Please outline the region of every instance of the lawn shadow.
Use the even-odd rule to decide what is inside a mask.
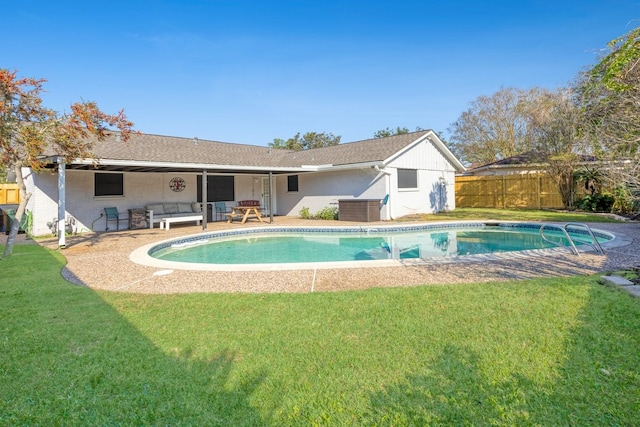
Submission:
[[[500,381],[490,379],[483,372],[480,357],[467,347],[447,345],[422,375],[408,375],[401,381],[369,395],[370,412],[364,415],[365,425],[564,425],[587,426],[616,425],[637,425],[640,418],[640,357],[637,351],[640,346],[640,305],[637,300],[618,290],[594,284],[589,289],[583,309],[579,312],[577,326],[566,333],[566,358],[560,359],[557,367],[548,367],[558,377],[552,381],[537,381],[520,374],[512,374]]]
[[[527,423],[526,398],[522,392],[532,387],[531,382],[525,378],[517,376],[505,381],[497,382],[491,381],[481,373],[478,356],[469,349],[450,345],[445,347],[437,360],[429,366],[427,375],[408,375],[403,382],[392,385],[379,392],[369,395],[371,412],[365,416],[366,425],[498,425],[519,425]]]
[[[266,378],[265,372],[247,373],[239,385],[228,380],[238,357],[233,351],[223,350],[210,360],[202,361],[184,352],[168,353],[160,349],[95,292],[89,289],[70,285],[58,276],[64,260],[57,254],[35,245],[18,249],[21,255],[3,261],[4,272],[20,280],[2,281],[0,288],[0,311],[2,319],[0,363],[3,379],[0,389],[0,425],[194,425],[221,426],[264,425],[265,421],[250,403],[251,394]]]
[[[594,281],[588,291],[587,300],[579,314],[577,326],[571,331],[567,339],[566,360],[559,372],[562,376],[553,385],[548,397],[549,401],[554,403],[553,411],[555,416],[565,421],[565,425],[587,426],[618,425],[639,425],[640,415],[640,355],[637,350],[640,346],[640,300],[629,295],[623,291],[598,284]],[[537,425],[549,424],[546,414],[534,413],[532,419]]]

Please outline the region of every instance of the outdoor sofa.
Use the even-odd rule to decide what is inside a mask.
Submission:
[[[203,219],[201,204],[196,202],[190,203],[162,202],[164,203],[154,203],[145,205],[146,213],[146,218],[150,228],[153,228],[154,223],[160,224],[160,228],[169,228],[169,223],[195,221],[198,225]]]

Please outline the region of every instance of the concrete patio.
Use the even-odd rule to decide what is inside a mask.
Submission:
[[[309,292],[350,290],[377,287],[396,287],[426,284],[432,285],[514,280],[542,277],[555,277],[593,274],[640,266],[640,222],[624,223],[592,223],[592,228],[609,231],[624,238],[623,245],[605,250],[605,255],[584,252],[580,257],[569,253],[556,253],[551,255],[523,256],[519,254],[503,255],[489,259],[453,262],[435,260],[412,266],[390,267],[230,272],[175,270],[169,271],[137,264],[129,260],[130,253],[138,247],[163,240],[202,232],[201,226],[177,225],[169,230],[162,230],[157,228],[94,233],[67,237],[66,249],[61,250],[67,260],[62,276],[75,283],[95,289],[140,293],[229,292]],[[274,225],[356,225],[344,222],[303,220],[291,217],[274,217]],[[255,221],[250,221],[243,225],[220,222],[209,222],[207,232],[237,227],[262,227],[266,225]],[[38,240],[40,245],[57,250],[57,241],[53,239]],[[20,234],[17,243],[25,243],[24,234]],[[0,242],[5,243],[7,237],[3,234]]]

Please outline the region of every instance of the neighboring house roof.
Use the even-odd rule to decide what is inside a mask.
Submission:
[[[276,173],[292,173],[306,171],[314,171],[341,165],[356,165],[370,163],[380,163],[382,167],[386,161],[396,154],[428,138],[459,171],[464,170],[463,166],[432,131],[419,131],[405,134],[336,145],[328,147],[297,151],[250,145],[203,140],[195,138],[184,138],[147,134],[133,135],[127,144],[119,141],[119,135],[115,133],[103,141],[97,142],[92,150],[103,169],[138,171],[150,171],[154,169],[192,169],[196,171],[207,169],[213,172],[272,171]],[[90,159],[80,159],[67,167],[78,169],[94,167]]]
[[[520,167],[524,166],[539,169],[546,167],[546,158],[539,152],[530,151],[509,157],[474,168],[468,169],[465,173],[465,175],[472,175],[476,173],[492,169]],[[597,161],[596,156],[584,155],[580,155],[580,162],[588,162]]]

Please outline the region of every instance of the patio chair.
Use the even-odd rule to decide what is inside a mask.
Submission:
[[[227,206],[225,202],[215,202],[216,218],[217,221],[219,216],[219,214],[223,221],[225,218],[225,214],[231,212],[231,211]]]
[[[128,221],[128,217],[123,214],[119,213],[116,207],[104,207],[106,222],[105,232],[109,230],[108,225],[110,221],[115,221],[117,230],[119,231],[119,223],[122,221]]]

